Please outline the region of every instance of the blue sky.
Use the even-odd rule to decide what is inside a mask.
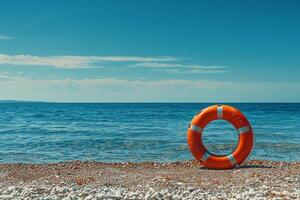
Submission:
[[[299,3],[295,1],[223,1],[219,0],[207,1],[113,1],[25,1],[8,1],[0,1],[0,99],[35,100],[65,102],[264,102],[300,102],[300,96],[300,22]]]

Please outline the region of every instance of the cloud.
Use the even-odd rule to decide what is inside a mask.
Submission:
[[[6,72],[0,72],[0,81],[7,80],[5,81],[10,80],[25,80],[20,76],[16,76],[11,74],[12,73]],[[20,75],[20,73],[18,74]]]
[[[195,65],[178,63],[181,59],[174,57],[152,57],[120,56],[44,56],[22,55],[12,55],[0,54],[0,64],[10,65],[45,66],[51,66],[56,68],[71,69],[76,69],[95,68],[93,67],[102,68],[100,64],[111,62],[116,62],[123,63],[123,67],[134,68],[147,68],[156,71],[177,74],[213,73],[221,73],[228,72],[224,66],[213,65],[209,66],[199,65]]]
[[[0,35],[0,40],[9,40],[16,39],[14,37],[10,36]]]
[[[178,58],[172,57],[141,57],[119,56],[44,56],[22,55],[12,55],[0,54],[0,64],[13,65],[23,65],[46,66],[52,66],[58,68],[65,68],[69,69],[80,68],[89,68],[98,64],[102,62],[174,62],[178,60]]]
[[[187,70],[171,69],[166,70],[158,69],[154,71],[160,71],[176,74],[213,74],[224,73],[228,72],[227,70],[223,70],[207,69],[195,69]]]
[[[178,62],[183,61],[179,58],[173,57],[147,57],[125,56],[44,56],[22,55],[14,55],[0,54],[0,64],[5,65],[39,66],[50,66],[55,68],[70,69],[104,68],[100,65],[106,64],[111,62],[115,62],[122,63],[122,66],[126,68],[147,68],[153,71],[155,71],[176,74],[210,74],[223,73],[227,72],[226,67],[217,65],[205,66],[206,65],[184,64]]]
[[[300,83],[257,82],[252,82],[244,83],[229,81],[194,80],[177,80],[173,79],[165,80],[136,80],[109,78],[99,78],[97,79],[81,79],[31,80],[1,80],[0,89],[0,99],[14,99],[52,101],[65,102],[258,102],[281,102],[300,101]]]
[[[225,67],[226,66],[210,65],[212,66],[198,65],[185,64],[173,63],[166,63],[148,62],[143,62],[135,64],[134,64],[129,67],[138,68],[138,67],[151,68],[178,68],[195,69],[224,69]]]
[[[227,72],[226,67],[224,66],[213,65],[209,66],[201,65],[181,64],[177,63],[167,63],[147,62],[142,62],[140,63],[134,64],[129,67],[134,68],[149,68],[154,70],[155,71],[160,71],[169,73],[184,74],[189,74],[202,73],[206,74],[211,73],[223,73]]]

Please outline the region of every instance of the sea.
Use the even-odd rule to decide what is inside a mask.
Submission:
[[[215,103],[30,103],[10,102],[8,103],[0,103],[0,163],[46,163],[77,160],[83,160],[107,162],[141,162],[145,161],[168,162],[194,159],[188,148],[186,136],[188,125],[195,114],[204,108]],[[241,110],[247,117],[253,128],[255,136],[255,143],[253,152],[250,159],[257,159],[292,162],[300,160],[300,103],[226,103]],[[237,131],[227,122],[222,120],[211,122],[205,129],[203,135],[204,144],[211,152],[223,155],[233,151],[238,141]]]

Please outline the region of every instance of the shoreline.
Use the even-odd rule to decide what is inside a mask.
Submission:
[[[177,160],[157,161],[148,160],[142,161],[111,161],[113,162],[107,161],[86,160],[81,160],[76,159],[72,160],[55,161],[47,162],[0,162],[0,166],[7,165],[58,165],[62,164],[83,163],[105,164],[107,165],[112,164],[112,165],[127,164],[135,165],[152,164],[161,164],[165,165],[174,164],[179,164],[190,163],[197,164],[197,160]],[[280,163],[293,164],[300,164],[300,160],[285,161],[281,160],[268,160],[256,158],[255,159],[250,156],[250,158],[245,160],[238,168],[248,167],[249,163],[250,165],[254,164],[258,165],[263,164],[276,164]],[[200,163],[199,165],[200,168],[204,168]]]
[[[300,161],[296,162],[286,162],[255,160],[251,160],[246,162],[241,166],[232,170],[212,170],[204,168],[197,161],[182,161],[166,163],[147,162],[135,163],[130,162],[124,163],[108,163],[88,161],[79,161],[39,164],[28,164],[24,163],[6,164],[0,164],[0,199],[23,199],[27,197],[33,199],[136,199],[224,199],[228,198],[243,199],[251,199],[255,198],[262,199],[270,199],[274,198],[281,199],[300,199]]]

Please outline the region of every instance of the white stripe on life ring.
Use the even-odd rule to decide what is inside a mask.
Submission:
[[[217,109],[217,115],[218,119],[223,119],[223,106],[218,106]]]
[[[203,162],[205,162],[211,155],[207,150],[203,155],[200,160]]]
[[[227,157],[232,165],[233,166],[235,166],[237,162],[233,155],[234,154],[231,154],[227,156]]]
[[[189,128],[190,129],[196,132],[201,133],[202,133],[203,129],[201,127],[191,124]]]
[[[251,130],[250,126],[246,126],[242,127],[238,129],[237,128],[238,134],[241,134],[249,132]]]

